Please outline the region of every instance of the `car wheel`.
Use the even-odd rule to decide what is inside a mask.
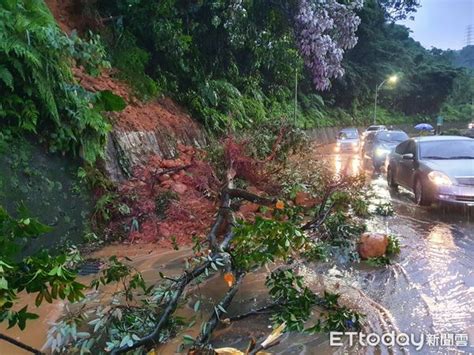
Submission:
[[[417,178],[415,182],[414,192],[415,196],[415,200],[416,204],[422,206],[426,206],[431,205],[432,201],[427,194],[422,182],[420,178]]]
[[[396,184],[394,178],[393,174],[393,170],[389,165],[387,172],[387,181],[388,185],[391,189],[395,190],[398,188],[398,184]]]

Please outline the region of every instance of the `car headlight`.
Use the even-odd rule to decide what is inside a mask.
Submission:
[[[386,155],[390,153],[390,150],[383,148],[377,147],[379,148],[376,148],[375,152],[376,156],[380,157]]]
[[[440,186],[447,186],[452,185],[452,182],[450,178],[445,174],[441,172],[437,171],[433,171],[428,174],[428,177],[435,185]]]

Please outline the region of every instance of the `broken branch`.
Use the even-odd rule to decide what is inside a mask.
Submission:
[[[206,344],[210,339],[211,334],[219,323],[221,316],[224,312],[229,306],[238,290],[245,275],[245,272],[237,272],[237,275],[235,283],[232,286],[214,309],[212,315],[202,329],[203,329],[196,341],[198,346],[202,346]]]

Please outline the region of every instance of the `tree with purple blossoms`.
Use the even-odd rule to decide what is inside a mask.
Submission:
[[[192,2],[174,1],[152,2],[141,0],[115,0],[101,6],[100,11],[103,18],[119,19],[112,29],[120,32],[116,37],[118,42],[111,43],[114,48],[121,48],[123,41],[133,39],[129,46],[138,46],[149,53],[149,62],[143,65],[147,73],[162,85],[161,91],[173,94],[198,118],[213,132],[225,132],[230,124],[238,129],[250,127],[254,123],[294,115],[293,95],[295,71],[308,100],[302,100],[298,113],[300,120],[315,121],[321,108],[317,106],[318,99],[317,90],[327,90],[330,86],[330,81],[344,74],[341,62],[345,52],[356,44],[356,32],[359,22],[356,12],[362,1],[326,0],[272,0],[268,1],[224,0]],[[113,62],[119,69],[132,71],[128,60],[121,66],[120,62]],[[117,58],[121,60],[132,52],[128,51]]]
[[[344,70],[341,64],[345,50],[353,48],[357,42],[356,31],[361,21],[354,11],[358,9],[362,6],[362,1],[358,0],[354,1],[349,4],[344,4],[340,3],[336,0],[300,0],[299,9],[295,19],[295,28],[297,35],[298,47],[306,65],[310,70],[313,82],[317,89],[321,90],[325,90],[329,88],[331,84],[330,79],[340,77],[344,74]]]

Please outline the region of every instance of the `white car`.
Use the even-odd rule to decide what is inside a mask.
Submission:
[[[362,134],[362,140],[364,140],[368,133],[371,132],[383,130],[387,130],[387,127],[384,125],[370,125]]]
[[[336,152],[351,151],[358,152],[360,144],[359,135],[359,131],[355,128],[343,128],[338,134],[336,138],[336,149],[335,147]]]

